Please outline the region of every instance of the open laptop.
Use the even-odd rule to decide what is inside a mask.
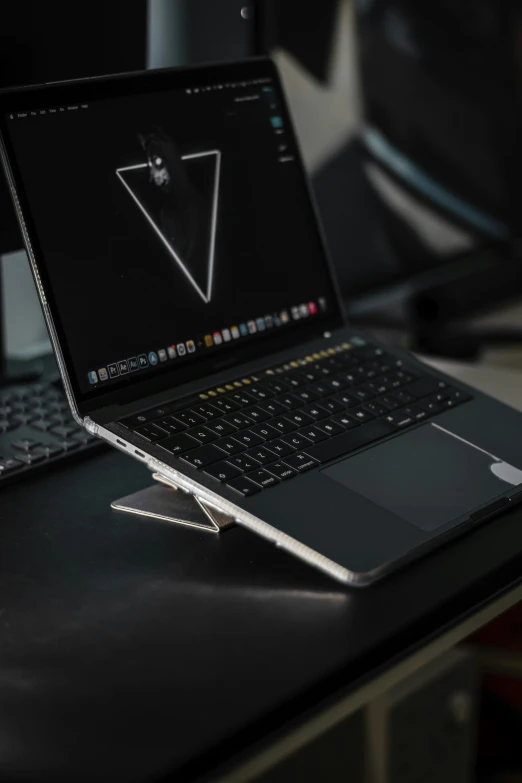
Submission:
[[[430,369],[406,353],[380,345],[345,323],[334,273],[329,264],[278,73],[272,61],[264,60],[84,80],[5,92],[0,97],[2,158],[73,415],[86,429],[246,527],[345,583],[364,585],[522,499],[522,416],[513,410]]]

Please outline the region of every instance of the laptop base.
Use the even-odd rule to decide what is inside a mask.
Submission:
[[[197,528],[208,532],[219,533],[233,525],[234,521],[228,516],[193,496],[179,490],[166,478],[160,474],[154,473],[153,477],[157,484],[112,502],[111,507],[114,511],[119,511],[168,522]]]

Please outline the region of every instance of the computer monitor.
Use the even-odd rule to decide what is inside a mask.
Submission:
[[[493,277],[500,278],[507,271],[510,249],[522,232],[519,173],[522,169],[521,121],[517,98],[520,88],[517,61],[517,37],[520,31],[520,14],[514,2],[437,0],[427,4],[411,0],[359,0],[355,5],[355,34],[363,110],[361,135],[343,148],[317,175],[316,183],[330,245],[345,294],[350,302],[385,287],[402,285],[409,291],[430,287],[489,266]],[[492,247],[490,262],[481,250]],[[510,279],[505,295],[513,292]],[[485,285],[484,300],[490,295]]]
[[[427,5],[408,0],[360,0],[357,6],[357,43],[364,110],[363,144],[370,156],[370,179],[381,200],[390,207],[395,193],[396,215],[408,223],[407,203],[415,200],[426,215],[440,217],[440,236],[450,227],[456,237],[469,237],[469,248],[510,241],[521,234],[519,176],[521,156],[519,111],[516,98],[518,82],[516,35],[519,28],[519,14],[514,3],[498,3],[492,0],[471,3],[466,0],[437,0]],[[458,250],[466,250],[466,243],[432,244],[413,215],[409,227],[423,240],[427,253],[419,270],[451,260]],[[410,263],[405,270],[409,275],[416,271]]]

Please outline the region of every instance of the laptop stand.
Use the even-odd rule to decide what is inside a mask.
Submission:
[[[157,473],[153,473],[156,484],[152,486],[124,497],[111,503],[111,508],[115,510],[182,525],[198,528],[209,532],[218,533],[234,524],[233,519],[195,497],[180,490],[166,477]]]

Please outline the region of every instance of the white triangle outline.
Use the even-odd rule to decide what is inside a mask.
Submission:
[[[149,167],[147,163],[128,166],[116,169],[117,176],[146,218],[184,274],[205,303],[209,303],[211,299],[213,283],[215,248],[221,167],[221,150],[210,150],[182,156],[181,160],[185,160],[212,155],[216,155],[216,164],[214,181],[209,254],[207,284],[206,293],[202,290],[170,243],[159,228],[154,220],[137,197],[132,189],[122,176],[121,172]]]

